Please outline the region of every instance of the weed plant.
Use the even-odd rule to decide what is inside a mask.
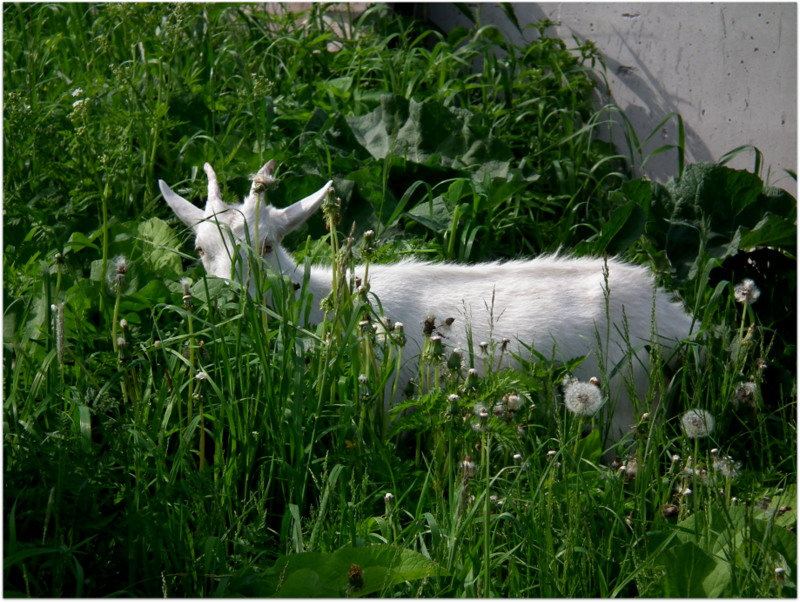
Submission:
[[[336,35],[319,4],[303,15],[270,14],[247,4],[9,4],[3,6],[4,48],[4,592],[9,595],[48,596],[367,595],[417,597],[796,596],[795,199],[752,174],[717,165],[683,165],[682,138],[673,147],[681,176],[664,185],[630,177],[646,158],[632,129],[624,157],[598,138],[618,112],[591,104],[603,64],[590,42],[570,49],[538,22],[518,47],[489,25],[445,33],[376,5],[356,19],[349,36]],[[377,301],[352,281],[348,267],[413,253],[434,259],[470,261],[535,254],[560,248],[579,254],[618,254],[651,267],[696,316],[699,334],[675,359],[652,352],[653,374],[638,424],[617,448],[604,449],[599,418],[570,413],[570,372],[583,358],[562,365],[536,353],[516,372],[491,369],[508,350],[502,340],[459,351],[430,336],[420,358],[408,357],[402,328],[385,328]],[[276,273],[259,272],[256,299],[268,291],[271,304],[256,302],[237,284],[206,277],[156,190],[160,177],[195,199],[204,187],[198,166],[213,163],[231,201],[250,187],[243,177],[274,157],[282,167],[269,202],[285,206],[333,177],[339,198],[286,244],[307,261],[329,261],[338,275],[321,324],[308,325],[309,296]],[[418,387],[390,416],[383,413],[383,393],[407,361],[419,361]],[[469,369],[480,363],[489,369],[481,379]]]

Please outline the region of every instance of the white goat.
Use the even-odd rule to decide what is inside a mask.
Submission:
[[[482,341],[510,339],[515,353],[525,355],[525,345],[557,360],[567,360],[587,355],[574,376],[584,379],[607,374],[622,361],[632,361],[629,369],[622,368],[608,383],[615,403],[609,437],[614,442],[635,422],[634,409],[622,375],[632,374],[637,397],[643,399],[648,387],[649,355],[645,345],[660,344],[667,354],[692,332],[692,320],[666,292],[655,287],[648,269],[611,259],[571,258],[549,255],[533,259],[465,265],[409,261],[369,267],[369,290],[379,298],[385,316],[395,322],[402,322],[412,355],[418,354],[424,342],[424,326],[432,317],[447,347],[468,349],[466,323],[470,325],[473,347],[476,351]],[[158,183],[165,199],[182,222],[195,231],[197,250],[209,275],[231,279],[236,256],[237,280],[247,278],[246,241],[250,240],[273,269],[301,282],[305,274],[280,243],[284,236],[305,222],[320,206],[333,187],[330,181],[315,193],[281,210],[265,203],[263,190],[272,177],[274,160],[265,165],[254,178],[251,191],[242,204],[230,205],[223,202],[215,172],[208,163],[204,167],[208,180],[208,198],[204,212],[171,190],[163,180]],[[311,321],[319,321],[324,317],[318,303],[331,291],[332,273],[330,266],[312,266],[307,287],[314,297]],[[510,352],[501,355],[506,366],[516,362]],[[407,382],[414,369],[408,369],[402,378]],[[356,268],[356,275],[363,274],[363,268]]]

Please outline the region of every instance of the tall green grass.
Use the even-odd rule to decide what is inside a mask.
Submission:
[[[681,177],[667,186],[630,178],[630,161],[646,161],[634,131],[625,156],[597,139],[614,109],[593,109],[595,51],[591,45],[570,50],[541,23],[529,31],[529,43],[515,48],[491,25],[443,33],[375,6],[357,20],[354,37],[340,41],[325,24],[319,4],[300,26],[291,14],[270,15],[245,5],[23,4],[4,6],[4,588],[7,595],[52,596],[360,595],[410,596],[791,596],[796,594],[796,419],[795,340],[785,326],[794,313],[793,271],[758,279],[762,297],[754,303],[737,303],[733,288],[748,272],[729,268],[741,249],[772,247],[771,263],[794,266],[794,199],[747,174],[718,166],[679,165]],[[502,342],[464,352],[464,363],[437,340],[426,340],[417,380],[435,385],[386,417],[380,397],[401,363],[413,361],[400,330],[376,330],[378,307],[347,278],[349,264],[384,261],[405,253],[465,261],[533,254],[559,247],[592,254],[619,254],[648,265],[694,310],[701,334],[666,374],[656,349],[650,399],[665,401],[641,420],[607,465],[599,429],[564,410],[562,382],[572,368],[539,356],[516,371],[490,371],[481,379],[467,373],[470,362],[491,365],[505,352]],[[255,301],[236,284],[205,278],[186,237],[157,194],[158,177],[197,198],[205,186],[199,166],[209,160],[221,175],[229,201],[248,190],[246,176],[274,156],[282,167],[269,201],[284,206],[333,177],[340,200],[287,242],[304,261],[329,261],[343,277],[327,302],[328,320],[307,325],[308,296],[279,275],[264,273],[256,285],[273,299],[269,307]],[[717,425],[707,437],[687,438],[679,418],[693,407],[711,411]],[[737,200],[730,212],[714,212],[720,190]],[[462,133],[442,141],[442,123]]]

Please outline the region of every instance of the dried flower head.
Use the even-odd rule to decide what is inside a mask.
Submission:
[[[462,467],[464,471],[466,478],[471,478],[475,476],[476,472],[476,464],[472,462],[471,456],[466,456],[462,463]]]
[[[507,394],[504,398],[508,411],[512,412],[516,412],[521,408],[522,404],[522,399],[519,395],[515,393],[510,393],[512,394]]]
[[[661,511],[664,518],[670,518],[677,517],[679,513],[679,507],[673,504],[663,504]]]
[[[574,414],[581,416],[594,416],[604,403],[604,401],[601,390],[596,386],[588,382],[584,382],[576,381],[567,385],[564,395],[564,402],[568,410]]]
[[[705,437],[709,435],[713,432],[715,422],[713,417],[708,411],[700,409],[690,409],[681,418],[681,422],[684,432],[688,438],[693,439]]]
[[[489,412],[483,403],[478,403],[473,406],[473,411],[475,415],[482,419],[488,418]]]
[[[745,404],[751,407],[756,407],[756,401],[758,393],[758,386],[756,382],[748,381],[739,383],[739,384],[734,392],[732,399],[733,405],[736,407]]]
[[[129,270],[129,263],[127,257],[120,255],[113,259],[108,269],[107,276],[107,282],[114,293],[121,292],[124,288],[126,279],[126,275]]]
[[[627,479],[633,479],[637,476],[638,470],[638,462],[637,458],[633,457],[625,464],[624,468],[624,472]]]
[[[745,279],[734,287],[734,296],[737,302],[744,304],[752,304],[759,299],[761,292],[752,279]]]
[[[716,457],[712,465],[715,472],[718,473],[727,479],[733,479],[739,476],[740,463],[735,461],[729,456],[716,455]]]

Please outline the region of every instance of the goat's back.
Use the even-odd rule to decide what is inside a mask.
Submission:
[[[650,341],[655,331],[663,344],[683,339],[690,334],[691,320],[679,303],[672,301],[666,292],[655,287],[648,269],[611,259],[569,258],[550,255],[533,259],[465,265],[446,263],[427,263],[410,260],[388,265],[372,265],[369,271],[370,289],[380,300],[384,314],[392,320],[403,322],[410,338],[419,343],[424,321],[433,316],[437,327],[450,318],[455,318],[449,327],[437,328],[447,344],[464,348],[466,344],[466,326],[469,322],[474,342],[509,338],[534,347],[546,355],[554,350],[562,360],[583,355],[598,339],[610,341],[608,351],[613,353],[627,335],[633,346]]]

